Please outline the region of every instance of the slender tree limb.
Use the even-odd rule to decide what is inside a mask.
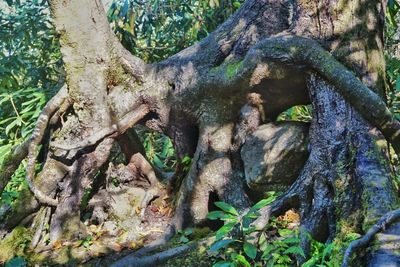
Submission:
[[[94,134],[83,140],[72,145],[67,144],[53,143],[50,145],[54,148],[66,150],[80,149],[86,147],[94,145],[105,138],[115,134],[118,136],[122,134],[127,130],[132,127],[140,120],[150,111],[147,105],[143,104],[137,108],[132,111],[128,112],[120,121],[106,128],[102,129]]]
[[[355,251],[359,249],[367,246],[375,235],[381,231],[385,230],[386,227],[395,221],[400,219],[400,209],[398,209],[389,212],[382,216],[374,226],[372,226],[362,238],[352,241],[346,250],[344,256],[343,262],[341,266],[344,267],[350,266],[350,260],[352,255]]]
[[[68,98],[67,86],[65,84],[60,90],[46,105],[39,116],[36,126],[31,137],[29,141],[28,156],[28,162],[26,170],[26,179],[29,187],[31,191],[35,196],[39,202],[49,205],[55,206],[59,203],[57,201],[45,195],[34,185],[35,169],[36,156],[38,147],[42,141],[45,131],[52,116],[58,109],[61,104]]]

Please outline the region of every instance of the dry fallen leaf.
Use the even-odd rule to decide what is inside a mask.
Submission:
[[[53,249],[58,249],[62,247],[63,245],[62,241],[60,240],[56,240],[53,244]]]

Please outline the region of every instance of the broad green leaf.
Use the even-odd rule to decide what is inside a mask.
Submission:
[[[19,124],[20,124],[20,120],[17,119],[19,118],[15,118],[15,120],[10,123],[10,124],[6,126],[5,130],[5,134],[8,135],[11,129]]]
[[[234,207],[229,204],[225,202],[215,202],[214,204],[218,207],[224,211],[232,214],[237,216],[239,215],[237,211]]]
[[[231,266],[231,262],[225,261],[220,261],[212,265],[212,267],[229,267]]]
[[[231,231],[232,231],[232,230],[237,223],[235,222],[230,222],[226,224],[219,229],[216,234],[216,239],[218,240],[225,236]]]
[[[283,237],[294,234],[294,231],[289,229],[278,229],[278,231],[279,235]]]
[[[256,231],[257,231],[257,228],[255,227],[251,227],[247,228],[248,227],[244,228],[243,227],[243,232],[247,235]]]
[[[276,196],[271,196],[266,199],[263,199],[255,204],[251,209],[252,210],[258,210],[272,203],[276,198]]]
[[[262,255],[262,259],[267,259],[271,257],[272,252],[276,249],[274,245],[270,244],[266,246],[264,250]]]
[[[247,260],[243,255],[237,254],[236,256],[235,254],[235,259],[244,266],[247,267],[251,267],[250,263]]]
[[[257,254],[257,248],[253,245],[247,242],[244,242],[243,247],[243,249],[245,253],[249,258],[254,259],[255,259],[255,258]]]
[[[226,247],[230,244],[234,242],[234,240],[232,239],[223,239],[225,240],[220,240],[216,242],[210,247],[209,251],[211,252],[215,252],[222,248]]]
[[[222,211],[212,211],[207,214],[207,218],[211,220],[216,220],[221,218],[226,214]]]

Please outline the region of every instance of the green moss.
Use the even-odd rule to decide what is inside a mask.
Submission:
[[[193,240],[197,240],[205,237],[212,232],[210,228],[206,227],[201,227],[203,228],[194,228],[193,231],[193,235],[192,233],[193,239]]]
[[[238,72],[238,70],[242,67],[243,63],[243,61],[237,61],[239,62],[227,63],[226,70],[226,75],[228,79],[230,79],[235,76]]]
[[[1,241],[0,246],[0,262],[6,262],[16,256],[24,256],[32,237],[32,234],[30,230],[24,227],[19,226],[14,229],[5,239]]]
[[[189,252],[183,254],[178,257],[173,258],[169,260],[165,263],[159,266],[166,267],[186,266],[201,267],[207,267],[212,266],[213,262],[213,260],[208,256],[206,252],[208,250],[203,246],[201,247],[193,250]]]

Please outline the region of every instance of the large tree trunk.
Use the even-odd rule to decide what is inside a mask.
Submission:
[[[129,54],[112,36],[102,5],[97,1],[67,1],[51,0],[54,23],[61,36],[61,45],[67,76],[68,96],[58,95],[43,113],[29,145],[28,181],[34,195],[23,194],[24,210],[16,205],[6,219],[3,228],[10,229],[38,210],[47,206],[56,206],[51,216],[50,236],[53,243],[61,239],[72,239],[86,233],[86,227],[81,223],[80,206],[85,189],[103,182],[104,176],[95,174],[110,160],[107,159],[116,137],[128,159],[141,150],[134,144],[129,152],[129,138],[125,139],[127,130],[139,122],[171,137],[178,157],[191,156],[193,161],[189,172],[182,182],[170,181],[176,191],[175,214],[170,223],[176,229],[188,224],[205,222],[210,200],[216,198],[230,203],[242,211],[252,203],[246,193],[240,150],[246,135],[256,128],[261,119],[275,120],[281,112],[294,105],[312,103],[313,115],[310,131],[310,156],[297,180],[274,205],[272,211],[277,214],[292,207],[299,208],[301,215],[301,228],[320,241],[343,240],[348,232],[363,233],[385,213],[396,208],[399,202],[398,195],[393,184],[386,139],[398,148],[399,124],[388,111],[383,100],[385,89],[385,68],[382,47],[382,35],[385,5],[372,0],[358,1],[319,1],[249,0],[227,21],[202,41],[159,63],[147,64]],[[378,236],[379,242],[365,258],[370,266],[379,266],[383,260],[394,265],[400,264],[395,245],[385,241],[400,235],[400,223],[395,223]],[[149,174],[148,163],[132,161],[126,166],[147,177],[151,186],[158,188],[148,199],[161,194],[163,186],[153,179],[154,171]],[[50,148],[39,176],[33,178],[37,147],[41,142]],[[55,123],[64,112],[57,112],[61,104],[68,115],[63,123]],[[43,133],[48,126],[52,129],[50,141],[42,141]],[[302,239],[304,248],[308,251],[310,241],[304,233]],[[44,212],[39,211],[33,221],[43,221]],[[255,116],[255,120],[246,120],[245,116]]]

